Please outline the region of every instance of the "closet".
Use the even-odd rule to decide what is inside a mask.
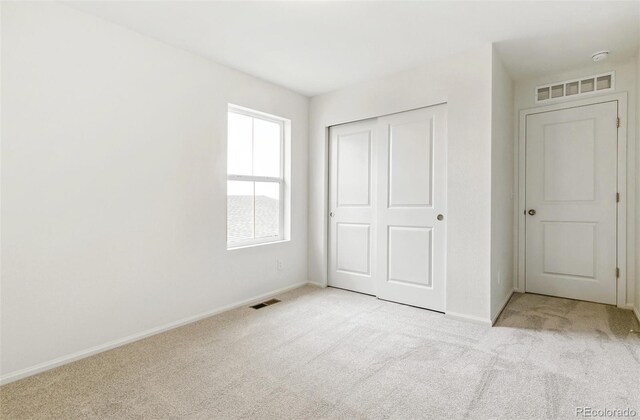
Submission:
[[[446,256],[446,104],[429,107],[330,127],[329,184],[329,270],[328,285],[373,295],[381,299],[441,311],[445,310]]]

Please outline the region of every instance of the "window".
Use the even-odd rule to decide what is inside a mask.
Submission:
[[[285,120],[250,110],[230,106],[228,111],[227,174],[227,242],[228,248],[278,241],[284,239],[284,193],[285,189],[284,166]]]

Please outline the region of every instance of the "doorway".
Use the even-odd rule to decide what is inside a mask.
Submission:
[[[446,105],[440,105],[331,127],[329,134],[330,159],[329,164],[329,285],[376,296],[383,299],[439,311],[445,310],[446,202]]]
[[[618,225],[619,183],[618,100],[607,101],[538,112],[532,112],[525,116],[524,199],[524,269],[525,291],[529,292],[608,304],[617,304],[619,266]]]

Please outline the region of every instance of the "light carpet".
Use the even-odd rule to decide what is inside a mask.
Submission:
[[[343,290],[307,286],[279,296],[282,302],[257,310],[243,307],[37,375],[0,387],[0,416],[4,419],[142,419],[331,418],[335,419],[500,418],[575,418],[577,407],[635,409],[640,417],[640,336],[628,331],[640,329],[633,313],[610,306],[528,294],[515,294],[494,328],[445,319],[442,314],[389,302]]]

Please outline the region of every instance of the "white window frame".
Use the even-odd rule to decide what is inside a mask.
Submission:
[[[280,173],[279,177],[245,175],[229,174],[227,171],[227,181],[241,181],[254,182],[254,212],[253,210],[254,218],[252,228],[254,238],[230,243],[228,236],[228,225],[227,228],[227,249],[241,248],[256,245],[260,245],[285,241],[285,136],[286,120],[267,114],[257,111],[229,104],[228,109],[227,120],[228,122],[229,113],[233,113],[278,124],[280,128]],[[255,238],[255,182],[264,182],[277,183],[279,186],[279,228],[278,235],[265,238]],[[254,140],[252,131],[252,151]],[[228,131],[227,133],[227,146],[229,142]],[[228,212],[226,222],[228,223]]]

